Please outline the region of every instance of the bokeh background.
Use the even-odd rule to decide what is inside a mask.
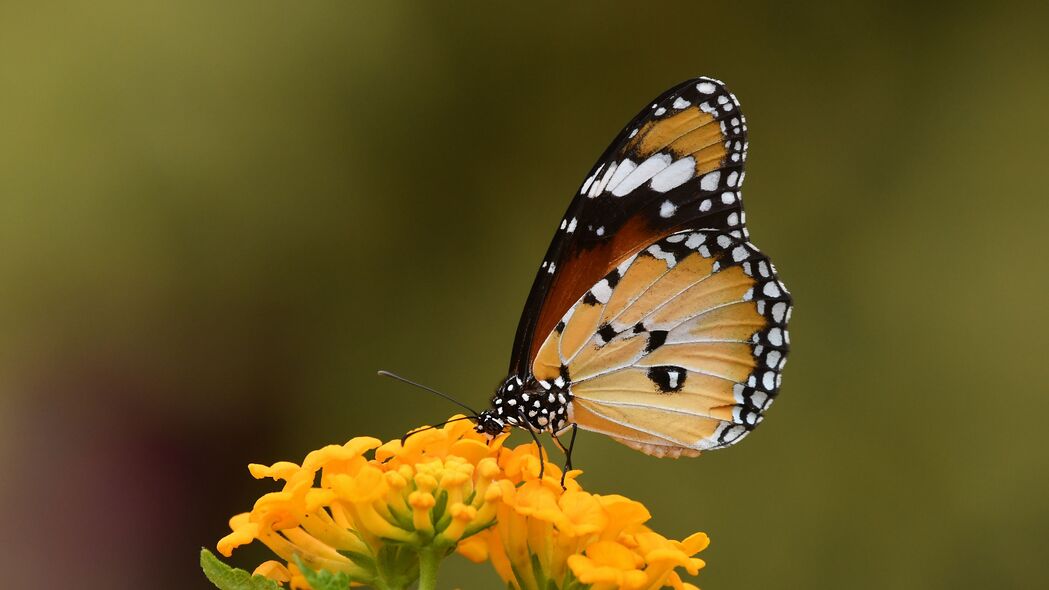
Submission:
[[[1049,126],[1049,42],[1046,5],[968,2],[930,8],[907,2],[782,4],[778,3],[538,4],[104,2],[68,4],[4,2],[0,7],[0,543],[4,585],[13,588],[207,588],[196,564],[198,548],[226,534],[226,520],[272,486],[249,478],[246,463],[301,458],[309,449],[364,433],[388,438],[453,413],[444,401],[374,376],[377,368],[395,369],[481,406],[503,376],[516,323],[537,264],[569,199],[597,155],[635,111],[670,85],[700,73],[723,78],[741,99],[752,133],[745,198],[754,241],[773,256],[798,302],[792,326],[793,351],[780,399],[763,426],[741,446],[692,460],[654,460],[595,435],[581,434],[577,457],[589,489],[632,496],[652,507],[655,528],[676,536],[703,529],[714,539],[699,584],[704,588],[1043,588],[1049,586],[1049,456],[1045,434],[1049,203],[1045,175]],[[443,576],[450,588],[497,588],[488,569],[456,561]],[[234,555],[233,563],[250,569],[265,553],[251,548]]]

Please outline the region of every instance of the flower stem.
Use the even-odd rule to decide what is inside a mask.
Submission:
[[[419,555],[420,574],[418,590],[437,590],[437,575],[441,559],[434,547],[425,547],[420,550]]]

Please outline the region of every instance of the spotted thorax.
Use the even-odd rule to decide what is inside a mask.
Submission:
[[[533,377],[523,379],[518,376],[510,376],[497,390],[491,401],[493,407],[479,414],[475,428],[477,432],[494,436],[503,432],[512,426],[518,426],[534,432],[549,432],[557,436],[569,426],[569,403],[572,397],[568,387],[568,383],[561,375],[552,381],[538,380]]]

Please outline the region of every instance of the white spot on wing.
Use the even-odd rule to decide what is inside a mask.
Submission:
[[[676,265],[676,258],[672,252],[664,252],[659,245],[653,245],[646,250],[654,257],[667,262],[668,266],[672,267]]]
[[[766,365],[771,368],[777,368],[779,364],[782,355],[779,351],[773,350],[767,354],[766,359]]]
[[[596,173],[587,178],[582,187],[579,194],[586,194],[590,188],[595,179],[597,175]]]
[[[652,156],[643,162],[616,186],[612,193],[615,196],[620,197],[625,196],[663,170],[669,166],[671,162],[671,156],[667,154],[657,154]]]
[[[665,201],[661,204],[659,213],[662,218],[667,218],[672,217],[678,207],[669,200]]]
[[[606,189],[609,191],[613,191],[619,184],[625,178],[637,168],[637,164],[628,158],[620,163],[615,172],[606,185]]]
[[[680,375],[678,371],[668,371],[667,374],[668,380],[668,384],[671,389],[677,388]]]
[[[769,342],[775,346],[783,346],[783,334],[780,328],[774,328],[769,331],[768,338]]]
[[[686,108],[692,104],[688,101],[681,97],[677,97],[672,106],[676,109],[680,110]]]
[[[777,302],[772,308],[771,312],[774,320],[778,323],[782,322],[785,316],[785,312],[787,306],[785,302]]]
[[[588,195],[590,198],[594,198],[600,195],[605,189],[605,187],[618,166],[617,162],[613,162],[605,173],[598,182],[593,185]]]
[[[664,193],[681,185],[693,177],[695,166],[695,161],[693,157],[689,156],[678,160],[654,176],[651,182],[651,188],[657,192]]]
[[[767,394],[760,391],[756,391],[752,393],[751,399],[752,403],[760,409],[764,410],[766,408],[769,399]]]
[[[716,91],[716,87],[713,83],[709,82],[700,82],[696,87],[699,92],[705,94],[712,94]]]
[[[720,171],[713,171],[703,176],[700,182],[700,189],[707,191],[712,191],[717,188],[720,177]]]
[[[606,279],[603,279],[596,284],[595,284],[591,291],[596,299],[603,304],[607,303],[612,293],[611,287]]]

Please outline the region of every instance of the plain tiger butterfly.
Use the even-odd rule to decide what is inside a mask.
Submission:
[[[558,435],[579,428],[605,434],[630,447],[657,457],[691,456],[737,443],[759,424],[779,390],[789,345],[787,328],[793,301],[768,258],[750,242],[740,193],[747,154],[747,125],[736,98],[719,80],[702,77],[682,83],[659,96],[631,120],[590,170],[564,215],[535,278],[516,333],[508,375],[493,395],[491,408],[472,416],[478,432],[495,435],[517,426],[535,434],[548,431],[563,450]],[[566,452],[571,466],[571,442]]]

